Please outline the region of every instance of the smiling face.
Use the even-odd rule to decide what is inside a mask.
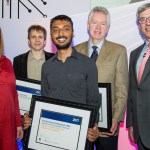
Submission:
[[[29,44],[32,50],[37,51],[43,50],[45,46],[46,42],[46,40],[44,38],[44,33],[42,31],[38,30],[39,31],[35,30],[31,30],[31,31],[28,42],[29,42]]]
[[[143,33],[146,39],[146,40],[150,42],[150,19],[146,19],[145,23],[139,23],[139,27],[140,29]],[[142,18],[146,18],[150,17],[150,8],[148,8],[148,9],[139,14],[138,18],[141,19]]]
[[[55,21],[54,21],[51,27],[51,37],[53,42],[56,46],[58,50],[64,50],[70,48],[68,47],[72,47],[71,46],[72,39],[74,35],[72,27],[70,22],[65,20],[57,20]]]
[[[94,12],[91,16],[91,17],[88,23],[88,29],[90,36],[90,40],[91,40],[93,44],[97,44],[98,43],[103,39],[104,39],[109,30],[108,23],[107,15],[102,12]]]

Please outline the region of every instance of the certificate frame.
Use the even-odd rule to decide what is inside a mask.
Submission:
[[[111,83],[98,83],[99,93],[101,93],[102,97],[101,106],[99,110],[99,115],[100,113],[98,125],[100,131],[103,132],[109,132],[110,129],[112,124],[112,105],[111,90]]]
[[[43,150],[47,149],[56,150],[82,150],[90,150],[93,146],[92,142],[88,141],[87,138],[87,134],[88,128],[92,128],[94,126],[96,119],[96,112],[97,112],[95,107],[90,105],[82,104],[69,101],[60,100],[46,97],[33,95],[30,108],[30,112],[29,113],[32,120],[31,126],[27,129],[27,133],[25,137],[25,147],[29,150]],[[73,121],[69,122],[65,120],[69,120],[68,117]],[[79,120],[78,119],[80,120],[77,125],[75,122]],[[56,130],[59,132],[54,132]],[[67,130],[66,128],[67,125]],[[61,136],[64,135],[66,136]]]
[[[20,110],[20,114],[23,115],[24,115],[25,112],[29,111],[32,97],[32,95],[41,95],[41,82],[37,80],[23,78],[17,77],[16,80],[16,87],[18,94],[19,106]]]

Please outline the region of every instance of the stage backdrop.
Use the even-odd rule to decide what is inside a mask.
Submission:
[[[5,51],[4,52],[7,57],[12,60],[15,56],[25,52],[30,49],[28,46],[27,34],[27,30],[30,25],[35,24],[39,24],[45,27],[48,33],[47,42],[45,50],[49,52],[55,52],[56,50],[52,43],[50,39],[49,32],[49,25],[50,19],[56,15],[60,14],[64,14],[68,15],[73,19],[74,25],[75,36],[72,44],[75,45],[87,40],[88,40],[87,25],[87,17],[90,9],[96,5],[103,5],[109,9],[111,16],[111,26],[108,34],[107,39],[121,44],[127,48],[128,56],[129,56],[131,51],[144,42],[139,34],[139,32],[136,23],[136,11],[138,7],[142,4],[150,1],[150,0],[147,0],[134,3],[131,3],[131,1],[125,0],[124,1],[120,0],[116,1],[108,0],[101,0],[106,3],[103,3],[99,0],[78,0],[74,1],[66,0],[50,0],[52,1],[46,0],[18,0],[14,1],[10,0],[1,0],[0,3],[0,26],[2,30],[4,38]],[[134,144],[130,143],[125,125],[122,123],[120,128],[119,141],[119,150],[137,150]]]

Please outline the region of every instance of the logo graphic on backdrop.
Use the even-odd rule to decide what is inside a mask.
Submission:
[[[35,5],[37,4],[33,1],[29,0],[26,2],[23,0],[18,0],[17,3],[18,8],[17,13],[18,20],[20,17],[20,6],[22,5],[27,11],[27,13],[32,13],[33,9],[37,10],[38,13],[44,17],[42,18],[47,18],[47,15],[42,12],[41,7],[41,6],[46,5],[47,5],[47,2],[44,0],[40,0],[42,5],[40,5],[40,7]],[[5,17],[6,10],[7,12],[9,8],[9,17],[11,20],[12,16],[13,13],[12,12],[12,7],[13,5],[12,0],[2,0],[2,18],[6,18]]]

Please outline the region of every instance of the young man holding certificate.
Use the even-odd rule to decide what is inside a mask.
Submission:
[[[42,67],[41,84],[42,95],[48,97],[75,102],[92,105],[96,107],[98,112],[100,104],[101,98],[101,97],[98,91],[98,75],[96,65],[94,61],[86,56],[83,55],[77,52],[75,48],[72,48],[71,44],[74,33],[73,24],[72,19],[65,15],[58,15],[52,19],[50,24],[51,36],[53,42],[57,48],[57,54],[44,63]],[[92,142],[96,140],[99,135],[99,131],[96,122],[94,128],[90,128],[89,127],[87,136],[88,140]]]

